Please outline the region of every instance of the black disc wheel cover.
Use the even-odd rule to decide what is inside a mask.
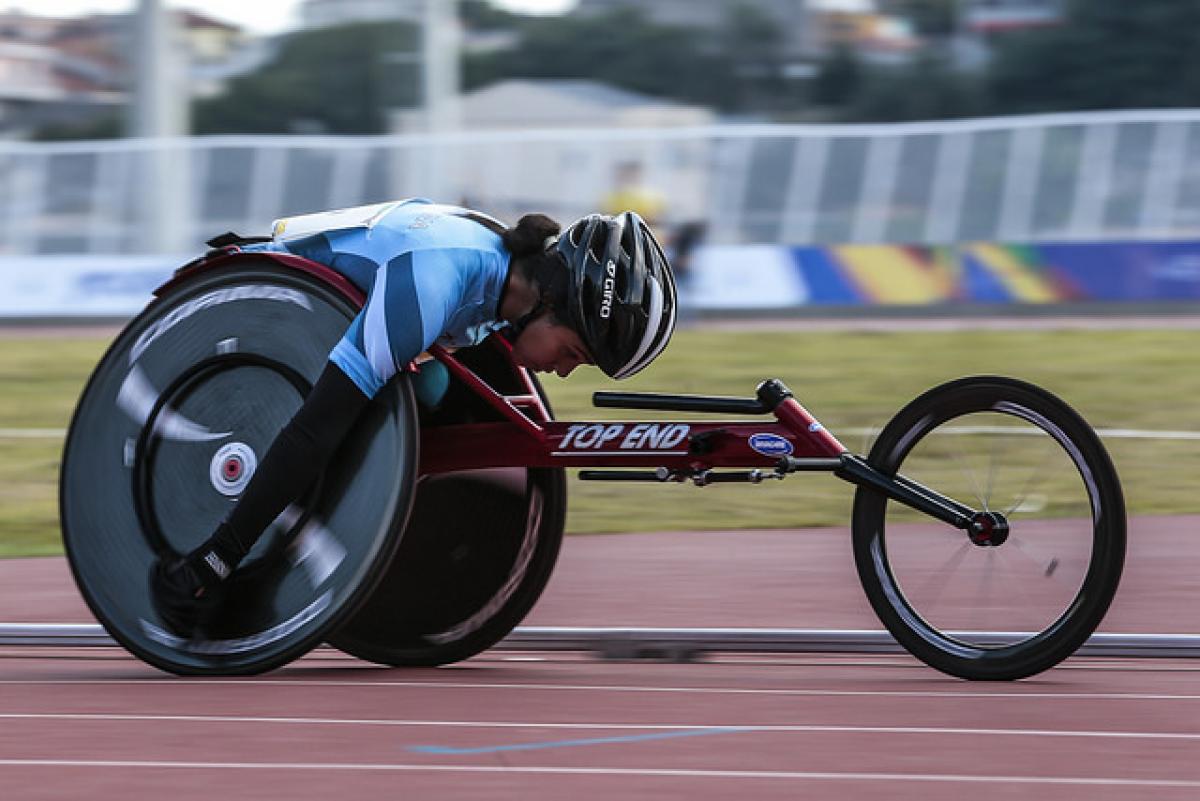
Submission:
[[[272,669],[307,652],[357,608],[374,587],[398,545],[411,504],[417,460],[416,404],[406,375],[390,382],[370,404],[319,481],[270,527],[228,583],[228,593],[213,623],[197,638],[185,642],[165,631],[152,609],[146,580],[153,559],[187,553],[209,535],[233,504],[277,432],[295,413],[356,311],[353,303],[312,277],[249,256],[235,265],[196,276],[155,301],[118,336],[89,381],[68,432],[60,483],[60,509],[66,553],[82,595],[108,632],[135,655],[165,670],[183,674],[247,674]]]

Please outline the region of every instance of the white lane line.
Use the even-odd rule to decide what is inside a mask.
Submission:
[[[1152,430],[1107,428],[1095,430],[1102,439],[1141,439],[1164,440],[1200,440],[1200,432],[1183,430]],[[997,435],[1038,436],[1045,435],[1042,430],[1034,427],[996,426],[984,426],[947,426],[936,430],[937,435],[979,435],[986,434]],[[840,432],[848,436],[875,436],[880,432],[879,428],[859,428],[846,429]]]
[[[856,781],[1048,785],[1114,786],[1137,787],[1200,788],[1200,781],[1157,778],[1141,778],[998,775],[974,775],[895,773],[677,769],[655,768],[517,766],[479,765],[281,762],[206,762],[131,760],[72,760],[0,759],[0,767],[101,768],[134,769],[247,770],[470,773],[507,774],[665,777],[714,779],[719,778],[833,781]]]
[[[30,428],[0,428],[0,439],[64,439],[66,434],[66,429]]]
[[[266,686],[318,688],[322,687],[513,690],[541,691],[655,693],[676,694],[795,696],[800,697],[846,697],[937,699],[935,698],[1070,700],[1200,701],[1200,694],[1094,692],[934,691],[859,690],[693,687],[667,686],[460,682],[377,681],[256,679],[161,679],[0,679],[0,686],[101,686],[122,685],[155,686],[176,690],[180,687],[208,686],[226,688],[237,686],[258,687]]]
[[[291,717],[196,715],[160,715],[81,713],[0,713],[0,719],[21,720],[56,720],[122,722],[176,722],[401,727],[445,727],[449,728],[650,731],[678,731],[702,729],[714,731],[780,733],[831,733],[900,734],[1082,738],[1136,740],[1140,739],[1200,741],[1200,733],[982,728],[791,724],[626,723],[505,721],[477,721]]]

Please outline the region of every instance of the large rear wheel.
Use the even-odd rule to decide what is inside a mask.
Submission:
[[[147,581],[150,563],[189,552],[210,534],[240,495],[276,434],[297,410],[356,311],[353,302],[311,276],[278,267],[263,258],[251,257],[180,283],[154,302],[121,333],[96,369],[78,405],[67,439],[60,482],[60,509],[66,553],[82,595],[106,630],[133,654],[162,669],[181,674],[249,674],[278,667],[316,646],[369,595],[397,547],[411,503],[417,466],[416,405],[407,375],[396,378],[373,400],[317,484],[270,527],[226,585],[225,601],[195,638],[184,640],[169,632],[153,611]]]

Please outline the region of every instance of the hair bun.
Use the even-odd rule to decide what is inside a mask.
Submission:
[[[544,214],[529,214],[520,218],[516,226],[505,231],[501,236],[504,246],[516,257],[538,254],[544,251],[547,239],[556,236],[561,230],[559,224]]]

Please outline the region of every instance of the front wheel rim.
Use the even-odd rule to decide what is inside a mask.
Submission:
[[[881,436],[871,454],[872,465],[885,472],[897,473],[935,488],[977,508],[991,509],[1013,519],[1011,536],[992,548],[861,488],[856,499],[856,557],[867,594],[884,623],[907,649],[939,669],[969,678],[1016,678],[1049,667],[1074,651],[1095,628],[1112,599],[1123,559],[1123,506],[1116,477],[1098,439],[1072,409],[1043,391],[1006,379],[972,379],[932,391],[902,411]],[[982,473],[941,453],[941,472],[924,470],[929,443],[939,438],[937,431],[957,427],[958,441],[1011,431],[994,424],[975,425],[980,415],[999,416],[1004,425],[1037,429],[1022,435],[1048,442],[1061,470],[1033,470],[1036,479],[1001,506],[997,489],[1012,476],[998,478],[994,471]],[[944,578],[945,573],[970,576],[978,589],[978,567],[991,559],[993,570],[1003,559],[1025,565],[1025,584],[1006,574],[990,588],[1003,597],[1052,610],[1032,617],[1013,614],[1011,608],[989,618],[945,612],[978,606],[988,594],[968,594]],[[910,529],[915,526],[938,531],[942,560],[922,565],[912,555],[923,550]],[[1073,477],[1074,511],[1056,503],[1065,493],[1056,472]],[[1048,602],[1042,589],[1030,591],[1029,584],[1060,588]],[[931,589],[920,582],[932,574],[942,585]],[[1044,550],[1052,535],[1060,538],[1057,549]],[[1069,529],[1066,543],[1074,549],[1062,546],[1063,529]]]

